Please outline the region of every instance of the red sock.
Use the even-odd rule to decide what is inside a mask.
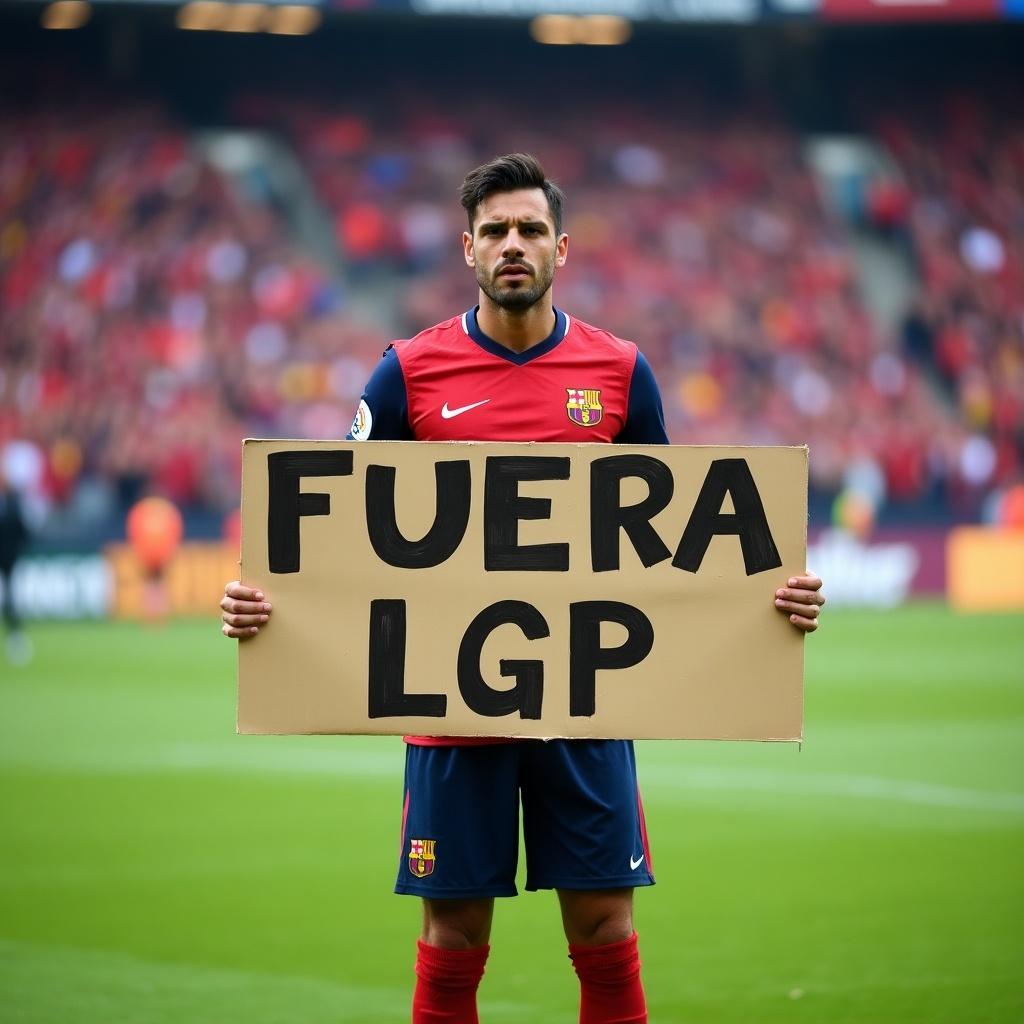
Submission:
[[[417,945],[416,975],[417,981],[413,997],[412,1024],[478,1024],[476,993],[483,974],[490,946],[467,949],[444,949],[429,945],[420,940]]]
[[[640,963],[637,945],[637,933],[619,942],[594,947],[569,944],[569,954],[581,984],[580,1024],[646,1024],[648,1018],[645,998],[640,978]]]

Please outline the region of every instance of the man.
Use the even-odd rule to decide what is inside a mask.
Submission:
[[[19,494],[7,477],[4,469],[0,465],[0,589],[2,593],[2,614],[6,630],[5,647],[7,659],[12,665],[26,665],[32,658],[32,647],[30,639],[24,631],[15,601],[13,584],[15,567],[31,538],[23,511]]]
[[[581,985],[580,1024],[625,1024],[647,1020],[632,912],[634,887],[654,884],[630,741],[524,741],[407,737],[403,845],[396,891],[423,897],[424,923],[417,956],[412,1022],[477,1022],[476,991],[484,971],[495,897],[515,895],[520,790],[527,857],[526,889],[556,889],[570,955]],[[479,306],[388,349],[368,383],[349,436],[358,439],[667,443],[660,397],[650,368],[633,344],[574,320],[553,306],[552,279],[567,258],[568,236],[560,230],[563,196],[532,157],[516,154],[493,160],[468,174],[460,193],[470,226],[463,236],[464,256],[479,285]],[[262,593],[235,582],[228,585],[222,602],[224,635],[243,639],[257,633],[272,612]],[[817,576],[795,577],[774,599],[798,629],[814,631],[823,598]],[[438,851],[427,872],[423,864],[428,841]]]

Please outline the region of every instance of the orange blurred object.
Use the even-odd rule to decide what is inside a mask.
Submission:
[[[1007,490],[1000,504],[998,517],[1000,525],[1013,530],[1024,530],[1024,484],[1016,484]]]
[[[139,561],[151,572],[158,572],[164,568],[176,552],[183,533],[183,523],[181,515],[176,506],[165,498],[153,496],[142,499],[132,507],[127,516],[126,529],[129,542]]]
[[[861,541],[866,541],[871,534],[874,524],[874,506],[868,498],[856,492],[846,489],[833,502],[833,523]]]

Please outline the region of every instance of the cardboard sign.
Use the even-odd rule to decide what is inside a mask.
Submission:
[[[806,568],[807,449],[480,443],[247,441],[244,447],[241,580],[262,590],[274,608],[270,623],[239,647],[238,731],[245,733],[344,733],[485,736],[798,740],[802,734],[803,637],[773,605],[775,589]]]

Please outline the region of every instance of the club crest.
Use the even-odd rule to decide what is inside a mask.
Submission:
[[[409,868],[412,874],[420,878],[425,877],[433,872],[436,861],[435,848],[437,840],[427,839],[412,839],[410,843],[409,860]]]
[[[567,413],[571,421],[581,426],[588,427],[597,425],[602,419],[603,409],[600,403],[600,390],[567,388]]]

